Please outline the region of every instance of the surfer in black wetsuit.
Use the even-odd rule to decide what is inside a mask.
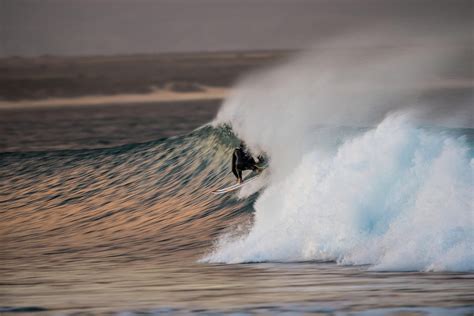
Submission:
[[[257,163],[255,160],[247,150],[245,143],[242,141],[239,147],[234,150],[232,158],[232,173],[236,176],[238,184],[243,182],[242,177],[242,171],[245,170],[260,171],[260,169],[257,165]],[[259,163],[263,159],[259,157]]]

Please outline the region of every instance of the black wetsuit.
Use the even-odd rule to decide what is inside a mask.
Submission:
[[[257,165],[256,167],[256,162],[253,157],[246,152],[243,148],[240,147],[235,149],[233,154],[232,161],[232,171],[236,178],[242,181],[242,171],[245,170],[251,170],[255,171],[258,170]]]

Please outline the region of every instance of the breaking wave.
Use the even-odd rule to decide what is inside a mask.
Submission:
[[[213,249],[202,261],[232,263],[272,261],[282,262],[315,260],[336,261],[341,264],[370,265],[371,270],[474,271],[473,155],[472,129],[446,129],[449,125],[469,126],[471,122],[469,99],[443,100],[431,96],[449,94],[447,88],[434,85],[435,79],[441,78],[453,61],[453,52],[445,49],[446,45],[434,45],[427,56],[425,48],[414,47],[371,49],[339,52],[320,50],[310,51],[282,65],[250,75],[242,80],[220,111],[214,125],[230,124],[238,136],[244,139],[254,152],[266,152],[270,158],[270,167],[264,183],[239,193],[242,198],[264,187],[254,206],[255,212],[253,225],[246,233],[221,234]],[[347,44],[348,38],[330,44]],[[446,114],[447,102],[451,113]]]
[[[203,261],[234,263],[240,262],[334,260],[341,264],[370,264],[375,270],[406,270],[465,271],[474,270],[473,187],[473,160],[465,138],[421,129],[412,126],[402,114],[388,117],[376,127],[344,141],[333,154],[322,153],[316,148],[305,154],[300,162],[285,179],[280,179],[270,182],[255,204],[255,221],[249,233],[238,237],[225,235],[220,238],[215,251],[206,257]]]

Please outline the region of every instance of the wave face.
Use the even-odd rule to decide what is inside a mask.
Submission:
[[[2,188],[0,197],[2,259],[13,264],[59,262],[78,259],[111,262],[140,260],[156,258],[163,260],[177,255],[194,257],[204,251],[219,232],[247,220],[251,215],[252,198],[240,201],[233,196],[212,196],[209,190],[233,183],[229,165],[229,158],[237,140],[228,128],[214,128],[206,126],[186,136],[176,137],[145,143],[105,149],[0,154],[0,184]]]
[[[227,100],[217,117],[215,125],[226,123],[256,152],[266,152],[270,157],[270,174],[260,187],[266,187],[255,203],[255,220],[249,232],[241,235],[222,235],[216,243],[214,250],[201,260],[205,262],[237,263],[241,262],[329,260],[344,264],[370,265],[373,270],[474,271],[473,158],[472,129],[447,130],[446,126],[469,126],[470,108],[466,99],[441,100],[427,96],[447,94],[446,88],[432,84],[451,66],[454,54],[445,50],[446,45],[433,45],[429,55],[418,47],[391,48],[377,50],[360,48],[349,52],[317,51],[308,52],[280,66],[251,75],[240,82],[232,96]],[[359,47],[348,38],[327,44],[336,47],[349,43],[351,47]],[[255,192],[247,189],[241,196]],[[439,126],[426,129],[421,126]],[[451,113],[445,113],[448,106]]]

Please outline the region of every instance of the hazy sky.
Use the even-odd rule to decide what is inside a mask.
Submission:
[[[333,35],[355,29],[384,27],[404,34],[413,41],[428,37],[456,35],[472,41],[473,19],[473,0],[425,0],[409,1],[389,0],[176,0],[0,0],[0,56],[19,55],[27,56],[48,54],[61,55],[110,54],[235,50],[280,49],[298,49]]]

